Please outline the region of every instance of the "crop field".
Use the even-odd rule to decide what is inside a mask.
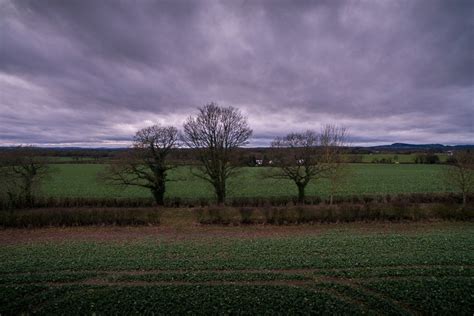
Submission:
[[[402,163],[415,163],[415,160],[418,154],[384,154],[377,153],[373,154],[356,154],[355,156],[361,156],[361,162],[366,163],[371,163],[379,161],[384,159],[392,161],[393,163],[397,162]],[[435,155],[439,156],[440,162],[446,162],[447,158],[449,157],[448,154],[442,153],[438,153]]]
[[[357,194],[386,194],[409,193],[448,192],[453,190],[445,185],[442,174],[443,165],[387,164],[351,164],[349,177],[340,189],[340,194],[352,195]],[[62,197],[114,198],[129,197],[149,197],[150,193],[146,189],[136,188],[124,188],[108,185],[101,181],[99,175],[106,165],[98,164],[53,164],[54,172],[43,187],[45,196]],[[297,194],[296,186],[290,181],[264,178],[268,168],[260,167],[241,168],[238,176],[230,181],[228,188],[228,197],[265,197],[292,196]],[[213,196],[212,188],[208,183],[192,175],[191,169],[187,167],[180,167],[170,171],[170,180],[167,190],[167,197],[198,198],[209,198]],[[307,190],[307,196],[326,196],[328,192],[328,183],[324,180],[318,180],[309,184]]]
[[[440,223],[428,224],[360,224],[275,227],[170,227],[87,228],[54,228],[38,230],[0,230],[0,314],[38,313],[43,314],[182,314],[191,312],[197,314],[343,314],[396,315],[435,314],[472,315],[474,309],[474,225],[470,223]]]

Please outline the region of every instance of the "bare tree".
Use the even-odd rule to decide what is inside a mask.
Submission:
[[[306,186],[312,181],[321,178],[328,178],[331,182],[331,186],[334,190],[331,193],[331,201],[335,189],[341,181],[344,174],[340,165],[342,162],[342,147],[347,137],[346,129],[337,127],[333,125],[327,125],[322,128],[320,135],[313,131],[307,131],[303,133],[291,133],[284,137],[277,137],[271,144],[273,158],[272,160],[274,167],[270,170],[269,177],[280,179],[289,179],[293,181],[297,187],[298,191],[298,203],[304,203]]]
[[[21,146],[3,154],[0,160],[0,176],[3,180],[0,183],[0,188],[3,192],[2,195],[7,196],[11,203],[22,205],[24,203],[28,206],[33,206],[35,195],[39,192],[42,182],[50,173],[51,169],[46,158],[40,156],[38,149],[30,146]]]
[[[170,126],[164,127],[158,125],[155,125],[139,130],[134,137],[133,143],[131,149],[119,157],[117,162],[110,165],[103,176],[105,181],[112,184],[126,186],[136,186],[149,189],[158,205],[164,205],[164,196],[166,189],[167,173],[173,166],[168,163],[167,158],[172,149],[176,147],[178,142],[178,130],[174,127]]]
[[[320,163],[324,164],[327,168],[325,173],[323,176],[328,179],[329,183],[330,204],[332,205],[334,196],[344,184],[350,175],[350,170],[346,162],[345,149],[349,146],[347,129],[333,124],[327,124],[322,127],[319,139],[320,141],[320,148],[321,152]]]
[[[278,179],[289,179],[293,181],[297,187],[298,191],[298,203],[304,203],[305,193],[305,188],[312,179],[323,176],[321,174],[327,170],[323,165],[318,164],[318,135],[312,131],[307,131],[303,133],[291,133],[284,137],[278,137],[271,143],[272,153],[272,160],[273,164],[276,168],[271,169],[270,177]]]
[[[468,194],[474,191],[474,153],[467,151],[461,151],[455,153],[449,167],[445,168],[445,179],[448,184],[455,187],[457,190],[461,191],[463,199],[462,205],[465,207],[467,202],[467,198]]]
[[[329,182],[329,204],[331,205],[333,204],[334,196],[339,193],[344,186],[347,182],[352,171],[349,167],[347,163],[341,162],[341,163],[332,165],[332,168],[329,168],[327,173],[325,177]]]
[[[218,204],[224,203],[226,195],[226,185],[227,179],[233,175],[235,171],[235,167],[231,162],[234,151],[239,147],[247,144],[252,132],[248,125],[246,117],[237,109],[230,107],[221,107],[214,103],[210,103],[200,108],[197,116],[188,118],[184,125],[184,130],[183,139],[186,145],[196,150],[201,165],[200,172],[195,174],[210,183],[214,188]]]
[[[15,206],[18,202],[22,200],[20,194],[20,190],[18,182],[19,179],[14,176],[5,163],[4,157],[0,157],[0,208],[10,208]]]

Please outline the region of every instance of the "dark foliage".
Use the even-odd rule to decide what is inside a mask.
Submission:
[[[109,225],[156,225],[160,223],[160,219],[161,211],[154,208],[140,208],[136,209],[124,208],[55,208],[51,209],[37,209],[19,210],[7,212],[0,212],[0,227],[25,227],[29,228],[53,226],[57,227],[66,226]]]
[[[435,164],[440,163],[440,161],[439,156],[436,155],[432,153],[419,153],[421,154],[417,154],[415,158],[415,163],[420,164]]]
[[[39,208],[98,207],[150,207],[155,204],[154,199],[150,198],[42,198],[37,197],[32,205],[18,203],[13,209],[7,200],[0,200],[0,210],[18,209],[30,207]],[[365,195],[339,196],[333,200],[335,204],[350,203],[362,204],[363,203],[390,203],[396,201],[405,201],[409,203],[442,203],[453,204],[460,203],[464,200],[462,194],[452,193],[410,193],[412,194],[380,195]],[[292,206],[298,203],[297,197],[291,196],[278,196],[280,197],[262,198],[228,198],[225,204],[231,207],[255,207],[278,206]],[[206,207],[215,204],[216,200],[211,200],[204,198],[177,198],[164,198],[164,207],[179,208],[185,208]],[[311,197],[305,197],[305,205],[320,205],[329,204],[329,201],[323,200],[319,197]],[[473,200],[474,196],[468,193],[467,198]]]
[[[198,222],[202,224],[236,225],[241,224],[267,224],[278,225],[301,224],[367,221],[410,221],[443,219],[444,220],[474,220],[474,204],[466,208],[459,208],[454,204],[426,203],[410,203],[406,201],[395,201],[391,203],[377,203],[357,204],[347,203],[336,205],[311,205],[281,206],[277,207],[271,206],[251,208],[249,207],[236,209],[231,207],[211,208],[200,208],[195,210]]]

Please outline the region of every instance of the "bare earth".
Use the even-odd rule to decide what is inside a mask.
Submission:
[[[215,238],[276,238],[303,235],[307,236],[325,233],[342,231],[373,234],[400,233],[409,234],[440,229],[453,228],[469,225],[471,223],[453,222],[409,222],[394,223],[390,222],[356,223],[319,224],[311,225],[284,225],[280,226],[270,225],[230,226],[201,225],[193,223],[173,222],[166,222],[159,226],[128,226],[124,227],[114,226],[97,226],[31,229],[0,229],[0,245],[19,244],[41,242],[57,242],[75,240],[112,242],[122,242],[135,241],[144,239],[170,241],[187,240],[192,239],[211,240]]]

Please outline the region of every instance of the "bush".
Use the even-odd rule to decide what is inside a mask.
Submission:
[[[415,163],[420,164],[435,164],[440,163],[440,161],[439,156],[436,155],[432,153],[422,153],[424,154],[420,154],[416,155],[415,159]]]
[[[278,207],[268,206],[257,209],[249,208],[239,208],[240,218],[240,224],[254,224],[261,223],[277,225],[312,223],[329,223],[363,221],[414,221],[430,219],[459,220],[470,220],[474,219],[474,207],[466,210],[456,209],[457,206],[453,204],[416,204],[410,203],[404,200],[399,201],[394,200],[389,203],[367,203],[353,204],[349,203],[333,205],[302,205],[282,207]],[[222,209],[205,210],[199,211],[205,216],[201,216],[199,222],[205,224],[223,224],[236,223],[229,214],[232,214],[232,208],[220,208]]]
[[[242,207],[239,209],[240,217],[241,217],[240,222],[243,224],[251,224],[252,222],[252,214],[254,213],[254,209],[252,208],[246,207]]]
[[[149,198],[56,198],[49,197],[42,198],[36,197],[32,208],[78,208],[83,207],[102,208],[106,207],[115,208],[128,208],[151,207],[155,206],[153,199]],[[393,194],[338,196],[334,196],[334,204],[356,204],[379,203],[392,203],[392,201],[405,201],[411,203],[462,203],[462,195],[457,193],[407,193],[405,194]],[[286,207],[290,204],[296,204],[296,197],[292,196],[282,196],[278,197],[258,198],[231,198],[226,201],[226,205],[236,208],[245,207],[263,208],[268,207]],[[213,201],[206,198],[196,198],[165,198],[165,207],[181,208],[186,207],[193,208],[198,207],[205,208],[210,206]],[[27,208],[27,204],[20,200],[14,201],[5,198],[0,200],[0,210],[7,210]],[[320,205],[327,202],[316,196],[310,196],[305,198],[305,205]],[[468,194],[468,200],[474,200],[474,194]]]
[[[287,213],[287,209],[286,208],[278,207],[266,207],[263,209],[263,213],[265,218],[265,223],[270,224],[276,224],[281,225],[279,224],[289,223],[289,217]]]
[[[459,206],[455,206],[448,204],[438,204],[432,206],[433,216],[445,220],[465,220],[472,221],[474,218],[474,205],[471,204],[464,207]]]
[[[160,222],[161,211],[155,208],[137,209],[123,209],[111,208],[89,209],[77,208],[67,209],[59,208],[57,209],[40,209],[18,210],[8,212],[4,211],[0,212],[0,226],[5,227],[32,227],[61,226],[76,226],[99,225],[117,225],[121,226],[130,225],[158,225]]]
[[[278,225],[346,222],[363,221],[413,221],[431,219],[473,221],[474,217],[474,205],[470,204],[463,208],[459,204],[447,203],[412,203],[405,199],[394,199],[389,203],[372,202],[368,203],[347,203],[331,205],[322,204],[318,205],[274,206],[266,206],[257,208],[247,207],[234,208],[230,207],[214,207],[194,208],[197,222],[203,224],[226,225],[249,224],[271,224]],[[156,225],[160,223],[161,211],[156,208],[72,208],[68,209],[60,208],[44,208],[42,209],[33,209],[4,211],[0,211],[0,227],[30,227],[63,226],[107,225]]]
[[[203,208],[198,208],[193,210],[196,216],[197,221],[201,224],[219,224],[223,225],[236,224],[240,221],[238,216],[235,216],[235,209],[231,208],[223,207],[207,207]]]

